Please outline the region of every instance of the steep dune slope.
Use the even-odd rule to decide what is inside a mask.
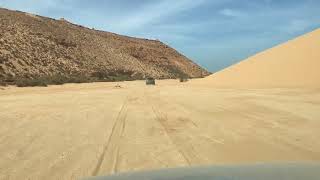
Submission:
[[[258,54],[248,59],[228,68],[199,81],[199,83],[203,83],[209,86],[222,87],[251,88],[266,88],[289,87],[320,87],[320,29],[319,29],[283,44]]]
[[[13,80],[20,77],[29,78],[54,75],[73,76],[79,75],[88,77],[95,76],[126,76],[133,79],[140,79],[146,76],[152,76],[156,78],[173,78],[185,75],[192,77],[198,77],[208,75],[209,73],[175,50],[159,41],[127,37],[108,32],[98,31],[73,24],[63,19],[56,20],[26,13],[8,10],[0,8],[0,80]]]

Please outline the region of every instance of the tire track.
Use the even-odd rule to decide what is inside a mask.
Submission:
[[[123,135],[124,130],[126,125],[127,110],[128,104],[128,97],[123,104],[120,111],[119,112],[117,117],[116,122],[115,122],[110,135],[106,144],[98,160],[97,164],[92,173],[92,176],[97,176],[99,172],[104,171],[102,172],[116,173],[118,164],[118,160],[120,145],[120,140]],[[106,162],[106,164],[103,163]]]
[[[193,165],[197,165],[208,161],[205,157],[201,157],[192,143],[192,139],[187,139],[186,136],[188,134],[184,134],[184,131],[178,130],[175,129],[175,124],[177,120],[175,119],[168,119],[166,111],[162,111],[161,104],[165,105],[164,104],[168,102],[164,101],[165,100],[155,96],[152,95],[156,93],[152,91],[152,93],[144,91],[144,95],[145,99],[147,105],[150,106],[155,116],[155,120],[161,125],[168,137],[171,142],[181,156],[184,160],[186,164],[190,166]],[[185,126],[189,122],[191,126],[192,124],[192,128],[198,128],[197,124],[191,120],[187,120],[189,121],[185,122]]]
[[[166,117],[162,114],[160,110],[156,110],[156,109],[152,104],[152,109],[156,117],[156,119],[164,129],[169,138],[172,143],[176,148],[179,153],[183,157],[185,161],[189,166],[192,165],[191,159],[188,156],[188,155],[179,144],[178,144],[176,139],[169,128],[168,124],[165,122],[168,121],[167,117]]]
[[[168,118],[158,109],[160,108],[156,108],[156,106],[153,102],[155,101],[150,94],[146,92],[146,90],[145,88],[143,92],[145,103],[149,106],[150,106],[152,111],[155,116],[156,121],[157,121],[164,130],[170,141],[178,152],[182,157],[188,166],[192,165],[191,161],[190,160],[187,155],[178,144],[176,139],[172,133],[170,129],[168,124],[166,123],[168,120]],[[163,164],[165,164],[166,163],[160,162]],[[160,160],[158,159],[157,159],[158,161]]]

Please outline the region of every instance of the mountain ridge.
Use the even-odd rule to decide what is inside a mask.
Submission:
[[[56,75],[69,77],[78,76],[82,76],[88,78],[111,80],[110,77],[117,77],[121,76],[123,80],[129,80],[142,79],[146,77],[151,77],[164,79],[177,78],[181,76],[187,76],[193,78],[208,76],[210,73],[171,47],[157,40],[151,40],[119,35],[115,33],[92,29],[72,23],[64,19],[57,20],[50,18],[19,11],[13,11],[6,9],[0,8],[0,78],[4,81],[14,81],[20,78],[32,79],[37,77],[52,76]]]

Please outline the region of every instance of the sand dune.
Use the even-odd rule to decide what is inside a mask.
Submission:
[[[214,74],[203,80],[197,82],[210,86],[221,87],[250,88],[266,88],[289,87],[299,87],[310,88],[320,87],[320,69],[319,71],[320,63],[320,29],[319,29],[312,32],[280,45],[251,57],[231,67]]]

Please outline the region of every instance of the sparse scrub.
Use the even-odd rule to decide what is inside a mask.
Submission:
[[[92,73],[91,77],[97,81],[104,82],[111,82],[126,81],[130,81],[134,80],[143,79],[142,75],[140,74],[133,75],[134,73],[135,72],[119,70],[117,71],[108,71],[100,70],[93,73]]]
[[[31,78],[33,79],[27,78],[21,78],[15,81],[15,84],[19,87],[33,87],[38,86],[45,87],[49,85],[61,85],[67,83],[83,83],[92,82],[91,80],[83,76],[79,75],[80,76],[69,77],[58,75],[54,75],[52,76],[48,76],[36,78]]]
[[[16,85],[19,87],[34,87],[36,86],[47,87],[48,84],[47,83],[46,79],[42,78],[32,79],[27,79],[24,78],[20,79],[16,81]]]
[[[0,86],[7,86],[7,83],[3,81],[0,80]]]
[[[34,87],[36,86],[45,87],[49,85],[60,85],[68,83],[80,83],[101,82],[110,82],[129,81],[139,79],[138,77],[133,77],[131,76],[131,72],[121,72],[123,71],[116,72],[112,72],[98,71],[94,73],[90,77],[83,75],[74,75],[70,76],[56,75],[38,77],[28,78],[24,77],[18,78],[12,83],[15,84],[19,87]]]

